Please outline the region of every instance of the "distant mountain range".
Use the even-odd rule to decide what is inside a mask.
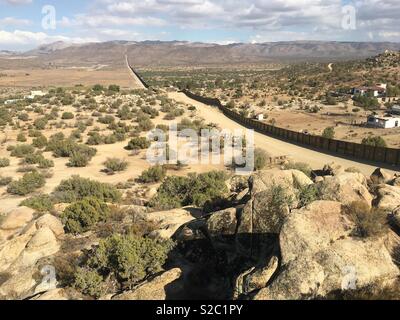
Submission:
[[[0,54],[0,67],[15,67],[28,65],[34,67],[77,67],[81,66],[106,65],[112,68],[124,66],[124,57],[126,53],[131,63],[136,67],[157,66],[183,66],[206,65],[236,64],[247,63],[270,63],[305,60],[309,61],[326,60],[338,60],[364,58],[374,56],[387,50],[400,51],[400,43],[382,42],[337,42],[305,41],[260,43],[254,44],[240,43],[225,45],[176,41],[167,42],[155,41],[134,42],[130,41],[112,41],[100,43],[70,44],[63,42],[57,42],[41,46],[36,49],[21,54],[6,52]],[[5,63],[9,55],[13,55],[13,59]],[[25,61],[14,59],[16,55],[24,59]]]

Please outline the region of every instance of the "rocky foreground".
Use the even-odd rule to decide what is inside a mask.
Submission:
[[[371,177],[366,177],[354,170],[346,170],[333,164],[325,166],[321,175],[312,179],[299,170],[267,170],[254,173],[250,178],[234,177],[227,182],[232,193],[230,198],[232,206],[206,215],[199,215],[197,211],[189,208],[158,212],[150,212],[146,207],[129,206],[142,219],[157,225],[157,229],[151,232],[150,236],[165,239],[173,238],[176,246],[162,272],[131,289],[108,294],[100,299],[173,299],[186,298],[267,299],[331,299],[351,297],[380,298],[400,298],[398,290],[400,238],[400,176],[392,176],[378,168]],[[98,239],[89,232],[80,236],[66,235],[60,217],[62,205],[52,213],[39,214],[27,207],[21,207],[7,214],[0,224],[0,297],[7,299],[86,299],[58,280],[58,274],[65,271],[55,269],[55,279],[50,268],[59,257],[72,252],[77,256],[98,243]],[[369,216],[354,215],[348,208],[359,208],[368,212]],[[317,197],[312,190],[320,190]],[[385,220],[379,220],[383,212]],[[132,224],[136,221],[123,221]]]

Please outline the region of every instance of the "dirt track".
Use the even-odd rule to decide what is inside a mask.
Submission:
[[[351,167],[357,167],[364,175],[369,175],[376,169],[378,165],[372,163],[368,164],[342,158],[312,150],[296,145],[289,143],[255,132],[255,145],[265,150],[272,156],[280,156],[287,155],[295,161],[308,163],[315,169],[321,169],[326,163],[334,162],[339,164],[346,168]],[[167,93],[171,99],[192,105],[197,106],[198,114],[208,122],[211,122],[219,125],[221,129],[228,129],[232,130],[236,128],[244,128],[244,127],[228,118],[216,108],[206,105],[191,99],[182,93],[176,92]],[[396,172],[395,167],[387,170],[393,173]]]

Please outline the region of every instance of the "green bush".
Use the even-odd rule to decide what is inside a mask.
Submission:
[[[107,204],[93,197],[88,197],[73,203],[65,209],[62,215],[62,219],[64,223],[64,227],[66,232],[76,234],[82,233],[88,231],[97,223],[101,221],[105,221],[110,211]]]
[[[8,176],[6,177],[0,176],[0,186],[6,186],[13,180],[12,177],[8,177]]]
[[[311,185],[307,185],[301,186],[298,187],[298,193],[299,207],[303,207],[319,199],[319,191],[316,185],[312,184]]]
[[[148,238],[139,237],[131,235],[122,236],[117,234],[100,241],[99,245],[94,251],[88,261],[88,266],[97,271],[101,274],[114,276],[120,283],[127,283],[132,286],[150,276],[162,271],[162,267],[166,262],[169,251],[173,248],[173,243],[169,240],[165,240],[161,242]]]
[[[306,163],[300,162],[289,162],[284,164],[284,169],[286,170],[295,169],[293,170],[298,170],[302,172],[309,177],[311,177],[312,169],[310,165]]]
[[[79,268],[74,275],[73,287],[84,294],[92,297],[97,298],[101,297],[106,291],[103,279],[103,277],[94,270],[86,268]]]
[[[74,118],[74,114],[71,112],[64,112],[61,117],[61,119],[66,120],[72,119]]]
[[[45,179],[43,175],[38,172],[34,171],[35,172],[26,173],[21,179],[12,182],[8,185],[7,190],[8,193],[22,196],[31,193],[37,189],[42,188],[45,184]]]
[[[119,201],[121,197],[121,193],[113,186],[109,184],[96,181],[90,179],[84,178],[75,175],[70,178],[66,180],[61,181],[60,185],[55,189],[54,196],[59,202],[68,202],[68,203],[76,201],[81,200],[87,197],[94,197],[102,201],[107,202],[115,202]]]
[[[26,156],[27,155],[34,153],[35,150],[33,146],[26,144],[21,144],[14,147],[11,152],[11,156],[19,158],[22,158]]]
[[[362,140],[362,144],[370,146],[381,147],[387,147],[387,145],[384,139],[380,136],[372,136],[374,137],[369,137],[365,138]]]
[[[33,123],[34,127],[38,130],[44,130],[48,122],[47,118],[40,118],[36,119]]]
[[[156,165],[142,172],[143,173],[139,176],[138,181],[142,183],[152,183],[159,182],[165,178],[166,174],[166,170],[163,166],[159,165]]]
[[[27,140],[27,139],[24,133],[23,134],[22,132],[18,134],[17,137],[17,141],[20,142],[26,142]]]
[[[7,158],[0,158],[0,168],[7,167],[10,165],[10,160]]]
[[[325,128],[322,134],[322,137],[329,139],[333,139],[335,135],[335,131],[333,127],[328,127],[326,128]]]
[[[89,157],[85,154],[84,154],[77,152],[73,152],[71,155],[67,164],[67,166],[72,167],[83,167],[87,166],[90,161],[90,157]]]
[[[135,137],[131,139],[126,147],[127,150],[134,150],[145,149],[149,148],[151,144],[149,140],[148,140],[144,137]]]
[[[256,170],[260,170],[264,168],[267,164],[268,162],[269,156],[266,151],[262,150],[264,149],[256,148],[254,151],[254,169]]]
[[[109,158],[104,162],[107,172],[111,173],[116,172],[123,171],[127,168],[128,164],[128,162],[124,160],[116,158]]]
[[[33,209],[39,212],[44,212],[52,210],[54,206],[54,200],[51,196],[44,194],[36,196],[32,197],[31,197],[22,201],[19,206],[25,206]]]
[[[151,199],[150,206],[160,210],[166,210],[182,206],[193,205],[200,207],[204,206],[216,199],[222,199],[227,195],[228,191],[225,181],[227,177],[224,171],[212,171],[211,172],[200,174],[190,174],[186,177],[171,176],[166,178],[161,185],[156,196]]]
[[[50,159],[41,158],[37,163],[38,164],[38,168],[42,169],[46,169],[49,168],[54,167],[54,161]]]
[[[32,140],[32,145],[37,148],[40,149],[46,147],[47,143],[47,138],[45,136],[41,135]]]
[[[388,229],[387,214],[383,210],[376,208],[370,208],[368,204],[362,201],[356,201],[345,207],[345,212],[349,217],[355,224],[356,228],[354,231],[354,235],[364,238],[371,237],[377,237],[382,235],[386,233]]]

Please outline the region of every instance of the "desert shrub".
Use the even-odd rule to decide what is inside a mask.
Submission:
[[[77,152],[73,152],[71,155],[67,164],[67,166],[72,167],[83,167],[87,166],[90,161],[90,156],[89,158],[86,154],[82,154]]]
[[[87,268],[79,268],[74,275],[73,287],[85,295],[92,296],[90,297],[98,298],[105,294],[106,290],[104,282],[102,276],[94,270]]]
[[[66,120],[72,119],[74,118],[74,114],[71,112],[64,112],[61,117],[61,119]]]
[[[118,92],[120,91],[120,87],[117,85],[112,85],[114,84],[110,85],[109,85],[108,89],[109,91]]]
[[[19,206],[25,206],[33,209],[39,212],[44,212],[52,210],[54,205],[54,198],[46,194],[42,194],[37,196],[31,197],[22,201]]]
[[[124,160],[116,158],[109,158],[104,162],[107,172],[113,173],[114,172],[123,171],[127,168],[128,164],[128,162]]]
[[[10,165],[10,160],[7,158],[3,158],[5,157],[1,158],[0,159],[0,168],[7,167]]]
[[[168,253],[172,249],[173,245],[172,241],[168,240],[160,242],[152,239],[130,235],[120,235],[116,234],[100,241],[99,245],[93,252],[88,261],[88,266],[99,273],[106,276],[113,275],[121,284],[126,283],[132,286],[150,276],[160,272],[167,259]]]
[[[345,212],[349,217],[355,224],[356,228],[354,231],[354,235],[364,238],[380,236],[386,232],[388,228],[387,218],[387,214],[383,210],[376,208],[370,208],[368,204],[362,201],[355,201],[348,205],[344,208]]]
[[[110,211],[107,204],[93,197],[88,197],[73,203],[65,209],[62,215],[62,219],[64,223],[64,227],[66,232],[76,234],[82,233],[88,231],[97,223],[101,221],[105,221]]]
[[[20,142],[26,142],[27,140],[27,139],[24,133],[23,134],[22,132],[18,134],[17,137],[17,141]]]
[[[335,135],[335,131],[333,127],[328,127],[326,128],[325,128],[322,134],[322,137],[329,139],[333,139]]]
[[[381,147],[387,147],[386,141],[380,136],[371,136],[373,137],[368,137],[363,139],[362,142],[362,144],[370,146]]]
[[[109,184],[96,181],[90,179],[84,178],[75,175],[70,178],[66,180],[61,181],[60,185],[55,189],[54,195],[58,202],[68,202],[68,203],[83,199],[87,197],[94,197],[102,201],[107,202],[115,202],[119,201],[121,197],[121,193],[113,186]]]
[[[345,172],[356,173],[361,173],[360,169],[355,167],[349,167],[345,169]]]
[[[38,168],[42,169],[46,169],[49,168],[54,167],[54,161],[50,159],[41,158],[37,163],[38,164]]]
[[[12,177],[8,177],[8,176],[6,177],[0,176],[0,186],[6,186],[13,180]]]
[[[149,140],[144,137],[135,137],[131,139],[126,147],[127,150],[136,150],[149,148],[151,144]]]
[[[103,137],[97,132],[90,132],[86,143],[89,145],[99,145],[103,143]]]
[[[224,171],[212,171],[211,172],[200,174],[190,174],[186,177],[171,176],[166,178],[161,185],[155,197],[152,198],[150,202],[150,206],[162,210],[166,210],[182,206],[190,205],[194,205],[201,207],[214,200],[224,198],[228,191],[225,181],[227,177]]]
[[[156,165],[142,172],[142,174],[138,177],[138,181],[144,183],[152,183],[159,182],[165,178],[166,174],[166,170],[163,166],[159,165]]]
[[[254,169],[256,170],[260,170],[264,168],[267,164],[268,162],[269,156],[265,150],[258,148],[257,147],[254,151]]]
[[[46,147],[47,143],[47,139],[44,135],[40,135],[32,140],[32,145],[37,148],[40,149]]]
[[[285,170],[289,170],[292,169],[301,171],[309,177],[311,176],[312,170],[311,166],[309,164],[301,162],[288,162],[284,164],[284,168]]]
[[[115,120],[115,118],[114,117],[110,115],[105,115],[107,116],[100,117],[98,118],[98,122],[104,124],[110,124],[114,122]]]
[[[153,129],[155,127],[153,123],[150,119],[143,119],[139,121],[138,122],[137,130],[141,132],[145,131],[149,131]]]
[[[21,144],[16,146],[15,146],[11,152],[11,156],[19,158],[22,158],[26,156],[27,155],[34,153],[34,151],[35,151],[33,146],[26,144]]]
[[[18,119],[25,122],[29,120],[29,115],[26,113],[21,113],[18,115]]]
[[[43,175],[38,172],[29,172],[31,173],[26,173],[22,178],[16,181],[13,181],[8,185],[7,190],[8,193],[18,195],[22,195],[20,196],[26,195],[44,186],[45,184],[45,179]]]
[[[47,118],[40,118],[36,119],[33,123],[34,127],[38,130],[44,130],[48,122]]]
[[[0,109],[0,126],[4,126],[8,123],[11,122],[12,118],[12,117],[10,113],[6,108],[2,107]]]
[[[312,184],[310,185],[306,185],[298,186],[297,191],[298,189],[298,193],[297,195],[299,203],[299,207],[303,207],[319,199],[319,190],[316,185]]]
[[[34,153],[26,155],[23,161],[26,164],[36,164],[40,161],[45,159],[41,153]]]

